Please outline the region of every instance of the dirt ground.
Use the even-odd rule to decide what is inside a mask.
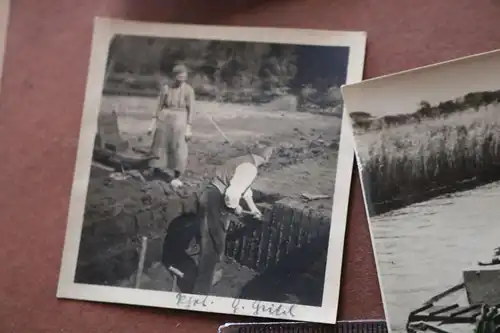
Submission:
[[[278,193],[285,197],[295,205],[305,208],[312,208],[330,215],[332,202],[331,196],[334,190],[338,148],[341,124],[341,118],[331,116],[289,111],[281,111],[264,107],[234,105],[209,102],[197,102],[192,128],[193,136],[189,148],[188,177],[201,178],[211,174],[214,166],[221,164],[229,158],[246,152],[246,146],[252,147],[259,143],[271,143],[278,149],[270,164],[262,169],[255,184],[255,188],[267,193]],[[102,104],[101,112],[117,111],[119,127],[124,139],[128,140],[133,147],[148,148],[152,138],[146,134],[156,102],[152,99],[135,97],[104,96]],[[302,197],[302,193],[328,195],[330,198],[308,202]],[[232,142],[227,143],[210,120],[211,118]]]
[[[253,147],[259,143],[271,143],[277,148],[270,164],[264,167],[253,187],[267,194],[277,194],[294,206],[300,208],[311,208],[330,217],[334,187],[341,122],[339,117],[277,110],[270,108],[198,102],[192,127],[193,137],[189,146],[189,160],[186,178],[188,182],[186,192],[198,185],[197,179],[205,178],[212,173],[214,167],[221,164],[230,157],[237,156],[246,152],[248,147]],[[134,212],[145,206],[168,200],[164,190],[165,183],[143,183],[137,179],[121,180],[110,180],[107,173],[93,168],[89,186],[84,224],[105,223],[119,211]],[[131,97],[104,97],[100,112],[109,113],[113,110],[117,112],[119,129],[123,138],[128,141],[132,147],[147,149],[151,143],[151,137],[146,134],[156,102],[152,99]],[[215,286],[215,293],[222,296],[235,297],[244,285],[256,277],[257,273],[228,259],[222,264],[223,274],[221,281]],[[145,271],[141,284],[141,288],[171,291],[173,282],[171,275],[161,263],[155,263]],[[326,199],[307,201],[300,195],[304,193],[331,196]],[[209,119],[213,119],[232,142],[226,144],[224,138]],[[133,286],[134,275],[118,285],[129,287]]]

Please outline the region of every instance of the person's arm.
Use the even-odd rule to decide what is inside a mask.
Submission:
[[[243,198],[245,202],[249,208],[252,213],[261,215],[261,213],[257,206],[256,205],[253,199],[253,190],[250,188],[248,188],[243,194]]]
[[[187,125],[190,126],[191,126],[192,121],[194,112],[195,104],[195,95],[194,90],[190,85],[189,87],[186,98],[187,98],[186,104],[187,110]]]
[[[225,193],[225,202],[227,207],[234,209],[239,206],[240,201],[244,193],[249,190],[251,185],[255,179],[257,175],[257,167],[251,163],[244,163],[239,165],[236,169],[228,187]]]
[[[160,86],[160,90],[158,103],[156,108],[153,114],[152,120],[148,130],[148,133],[150,136],[153,132],[157,124],[157,121],[160,115],[160,113],[163,108],[166,94],[168,93],[168,85],[166,84]]]
[[[165,101],[165,98],[168,92],[168,86],[167,84],[163,84],[162,86],[161,84],[160,90],[159,99],[155,114],[154,113],[154,118],[157,119],[158,119],[159,116],[162,109],[163,109]]]

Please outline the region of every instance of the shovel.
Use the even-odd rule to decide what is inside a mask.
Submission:
[[[173,275],[173,281],[172,292],[176,292],[176,291],[178,288],[178,279],[184,277],[184,273],[178,269],[172,266],[171,265],[168,269]]]

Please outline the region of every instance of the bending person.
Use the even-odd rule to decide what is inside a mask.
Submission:
[[[274,150],[270,146],[253,154],[248,154],[228,160],[224,165],[219,166],[216,170],[215,175],[200,196],[200,204],[198,212],[200,221],[200,253],[197,276],[193,292],[197,294],[208,295],[211,290],[212,286],[221,275],[222,271],[216,272],[216,265],[221,262],[225,252],[226,235],[229,222],[228,213],[232,211],[238,215],[242,215],[243,209],[239,203],[243,199],[254,217],[258,219],[262,219],[262,214],[253,201],[253,192],[251,186],[258,174],[258,168],[268,162]]]

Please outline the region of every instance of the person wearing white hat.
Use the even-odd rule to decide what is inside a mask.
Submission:
[[[170,183],[174,187],[179,187],[184,185],[180,179],[186,170],[188,155],[188,142],[192,136],[191,125],[193,117],[195,101],[195,96],[194,89],[186,82],[188,74],[188,70],[185,65],[180,64],[173,67],[173,73],[175,77],[175,81],[172,86],[166,84],[162,86],[160,93],[159,104],[154,116],[148,132],[149,136],[154,133],[153,142],[151,148],[151,154],[158,158],[151,161],[150,166],[154,169],[158,169],[162,172],[167,173],[173,171],[173,178]]]

